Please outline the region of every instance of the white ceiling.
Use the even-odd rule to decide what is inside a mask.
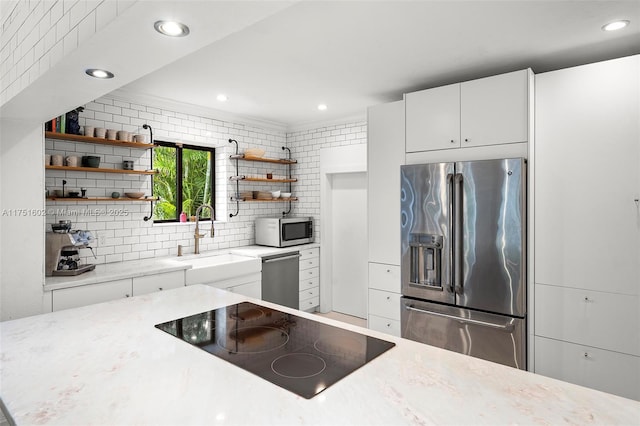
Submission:
[[[357,115],[363,116],[368,106],[399,99],[407,92],[529,67],[536,73],[633,54],[640,53],[640,1],[312,1],[294,4],[206,46],[128,84],[121,89],[131,95],[152,96],[284,124],[290,128]],[[192,3],[201,5],[193,11],[202,17],[202,2],[180,1],[182,21],[191,26],[192,35],[203,29],[188,21]],[[615,19],[631,20],[630,26],[618,32],[603,32],[600,26]],[[215,100],[218,93],[226,93],[230,99],[224,104]],[[322,113],[316,108],[319,103],[327,103],[328,109]]]

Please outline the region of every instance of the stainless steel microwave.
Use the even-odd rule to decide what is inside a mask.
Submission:
[[[257,218],[255,221],[255,241],[257,245],[262,245],[274,247],[285,247],[309,243],[313,242],[313,219],[310,217],[294,217],[290,218]]]

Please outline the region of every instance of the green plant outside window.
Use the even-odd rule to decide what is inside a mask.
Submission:
[[[154,222],[161,222],[179,221],[180,212],[185,212],[188,218],[193,217],[199,207],[203,204],[208,204],[214,207],[214,171],[215,150],[211,148],[181,145],[164,142],[154,141],[158,145],[153,151],[153,167],[159,171],[153,178],[153,194],[160,199],[155,205],[154,212]],[[209,210],[205,208],[200,214],[201,219],[211,218]]]

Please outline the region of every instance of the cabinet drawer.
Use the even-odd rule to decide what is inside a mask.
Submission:
[[[319,306],[319,297],[317,296],[310,299],[307,299],[299,302],[299,309],[302,310],[309,310]]]
[[[550,339],[539,337],[535,337],[535,372],[539,374],[633,399],[640,400],[640,357]]]
[[[299,270],[301,271],[320,266],[319,265],[319,258],[315,257],[315,258],[300,259],[299,262]]]
[[[315,276],[317,277],[302,279],[301,277],[299,284],[299,289],[300,291],[319,286],[319,277]]]
[[[299,251],[300,255],[300,260],[302,260],[315,257],[319,257],[319,248],[314,248],[302,249]]]
[[[374,315],[368,315],[368,328],[374,330],[392,335],[397,337],[401,337],[401,322],[397,320],[390,319],[381,317]]]
[[[398,293],[387,292],[373,289],[369,289],[369,314],[379,316],[390,319],[400,320],[401,305],[400,300],[401,295]]]
[[[299,271],[299,279],[301,283],[304,280],[306,280],[314,278],[319,277],[319,267],[316,267],[308,269]]]
[[[640,297],[537,284],[535,288],[535,335],[624,353],[633,355],[640,356]]]
[[[52,291],[52,307],[54,312],[55,311],[89,305],[123,298],[130,297],[132,293],[132,279],[126,279],[113,281],[57,290]]]
[[[165,273],[133,278],[133,295],[140,295],[165,290],[181,287],[185,285],[185,271],[175,271],[166,273]]]
[[[369,263],[369,288],[370,288],[397,293],[401,293],[401,286],[400,267],[396,265],[392,265],[375,263]]]
[[[299,299],[301,302],[307,299],[318,297],[319,297],[319,287],[314,287],[312,288],[306,289],[299,292]]]

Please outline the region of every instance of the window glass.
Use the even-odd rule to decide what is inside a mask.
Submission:
[[[177,210],[177,193],[178,183],[176,179],[177,175],[177,147],[159,146],[153,149],[153,167],[159,171],[153,178],[153,195],[159,197],[159,201],[155,203],[154,215],[154,219],[159,221],[170,220],[177,220],[180,214]]]
[[[212,152],[200,150],[184,148],[182,151],[182,210],[186,213],[188,217],[195,215],[197,208],[203,204],[212,205],[212,200],[213,196],[212,189]],[[211,213],[209,209],[203,209],[200,215],[201,218],[211,218]]]
[[[180,145],[166,142],[154,141],[158,145],[153,151],[153,167],[159,171],[153,178],[153,195],[160,198],[155,204],[154,211],[154,222],[161,222],[178,221],[181,213],[184,212],[189,220],[193,220],[197,210],[202,204],[208,204],[215,208],[214,201],[214,172],[214,149],[192,146]],[[200,219],[211,219],[211,210],[204,209],[200,215]]]

